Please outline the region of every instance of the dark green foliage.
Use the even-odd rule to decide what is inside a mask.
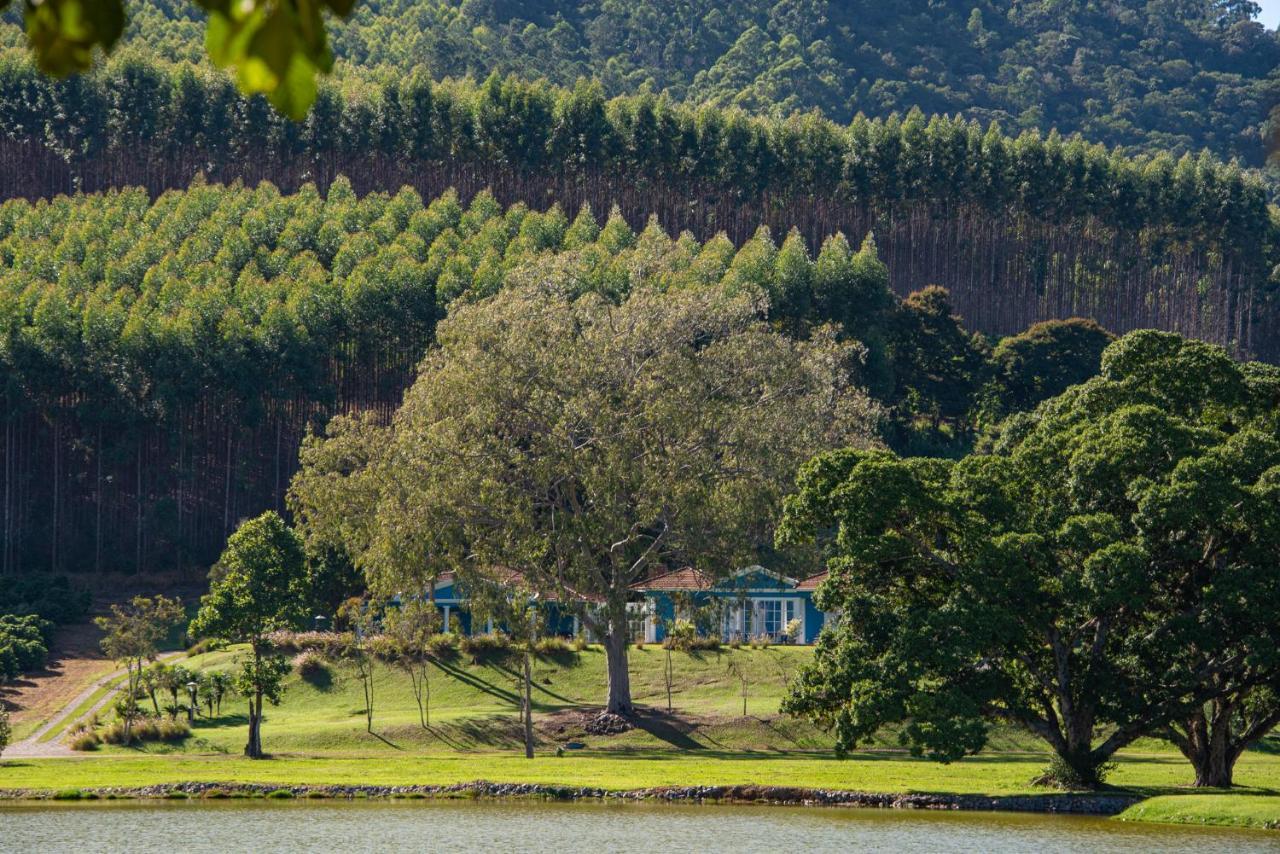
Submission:
[[[1055,783],[1097,786],[1114,752],[1141,736],[1167,732],[1170,723],[1194,732],[1207,702],[1230,711],[1263,699],[1256,689],[1280,684],[1280,619],[1274,606],[1280,587],[1274,559],[1280,544],[1280,436],[1272,403],[1274,370],[1238,365],[1221,348],[1152,330],[1126,335],[1105,348],[1099,375],[1002,424],[991,450],[956,461],[901,458],[889,452],[847,450],[821,455],[802,468],[779,534],[784,544],[821,538],[832,549],[831,577],[817,593],[819,608],[842,612],[783,708],[834,725],[841,747],[853,747],[887,723],[902,723],[901,740],[913,750],[948,762],[982,748],[990,719],[1016,722],[1042,738],[1061,760],[1047,775]],[[1241,744],[1259,737],[1280,715],[1270,699],[1251,725],[1237,731]]]
[[[18,616],[11,614],[0,614],[0,684],[16,678],[20,675],[43,666],[47,652],[47,635],[53,625],[35,615]]]
[[[995,415],[1030,410],[1043,400],[1059,395],[1069,387],[1087,380],[1098,372],[1102,352],[1115,337],[1093,321],[1075,318],[1061,321],[1047,321],[1033,325],[1024,332],[1001,340],[992,353],[994,384],[991,394]]]
[[[357,67],[391,66],[404,74],[421,65],[437,77],[470,75],[482,79],[495,70],[570,86],[580,77],[600,79],[609,95],[633,93],[644,87],[695,103],[706,102],[783,115],[816,107],[843,123],[859,112],[879,116],[912,108],[1000,121],[1005,127],[1074,130],[1106,144],[1146,150],[1197,151],[1204,148],[1257,165],[1262,162],[1262,120],[1277,98],[1276,82],[1268,76],[1280,61],[1276,35],[1251,20],[1252,4],[1194,0],[1177,4],[987,0],[965,3],[800,0],[750,0],[738,3],[577,2],[483,3],[448,0],[368,0],[332,32],[333,52]],[[200,18],[186,3],[149,0],[131,4],[126,42],[174,59],[200,61],[204,56]],[[21,43],[16,28],[0,37],[8,44]],[[637,134],[656,124],[639,115]]]
[[[67,576],[53,576],[41,573],[24,573],[19,575],[0,575],[0,614],[37,615],[52,624],[64,624],[74,622],[84,617],[88,610],[91,598],[89,590],[75,586]]]
[[[289,661],[273,652],[268,636],[274,632],[299,628],[306,618],[305,605],[307,600],[305,559],[301,539],[275,512],[270,511],[242,523],[228,540],[222,556],[210,572],[210,591],[200,599],[200,608],[188,631],[192,637],[209,636],[250,644],[252,654],[242,657],[234,683],[235,690],[249,702],[249,732],[245,755],[252,759],[264,758],[261,729],[265,701],[277,706],[281,700],[283,678],[291,671]]]

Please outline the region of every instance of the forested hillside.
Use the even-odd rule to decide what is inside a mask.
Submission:
[[[1262,186],[1240,170],[1205,156],[1127,158],[1100,146],[1027,132],[1013,138],[972,121],[910,116],[837,125],[813,116],[770,119],[708,107],[693,109],[647,95],[606,100],[598,86],[582,83],[569,90],[493,76],[483,84],[433,83],[424,76],[326,89],[303,125],[278,117],[260,100],[241,100],[224,77],[123,59],[98,75],[51,83],[18,59],[0,63],[0,196],[43,197],[58,192],[141,185],[154,192],[185,185],[201,171],[212,180],[271,181],[288,192],[311,180],[323,191],[335,174],[347,174],[358,193],[412,186],[428,197],[455,186],[465,199],[488,187],[501,202],[608,210],[614,203],[634,222],[655,213],[664,228],[706,240],[721,230],[740,243],[764,223],[780,234],[795,226],[811,244],[836,231],[875,234],[899,295],[932,283],[947,287],[967,324],[989,334],[1010,334],[1040,319],[1085,315],[1118,332],[1144,327],[1165,328],[1224,344],[1239,353],[1273,357],[1279,349],[1270,279],[1280,245]]]
[[[616,212],[602,223],[588,210],[504,208],[483,192],[466,207],[450,192],[426,205],[412,189],[357,197],[343,178],[323,197],[310,187],[286,196],[268,184],[252,189],[200,185],[150,201],[142,189],[0,205],[0,363],[4,378],[1,574],[16,569],[134,570],[209,565],[240,518],[282,505],[302,435],[340,410],[392,411],[449,303],[490,295],[537,259],[577,286],[617,298],[641,280],[667,288],[718,286],[767,295],[770,319],[792,335],[806,336],[815,323],[837,322],[868,349],[858,378],[890,412],[884,436],[898,448],[931,450],[920,443],[962,443],[983,418],[1033,404],[1094,372],[1109,335],[1089,323],[1050,324],[992,347],[962,329],[942,291],[933,287],[900,302],[890,294],[888,273],[870,240],[858,251],[841,236],[808,247],[800,236],[759,233],[738,250],[723,234],[702,244],[687,234],[674,239],[652,222],[638,234]]]
[[[365,0],[349,22],[335,22],[334,53],[355,67],[387,66],[400,73],[422,65],[435,77],[470,75],[482,79],[495,70],[571,86],[579,76],[600,79],[610,95],[668,91],[677,100],[735,106],[781,116],[815,107],[843,124],[859,112],[878,117],[913,108],[999,122],[1007,128],[1080,132],[1093,141],[1144,151],[1198,152],[1202,148],[1258,166],[1262,161],[1262,126],[1271,106],[1280,101],[1280,41],[1253,19],[1258,8],[1249,0],[1067,0],[909,0],[893,3],[810,0],[748,0],[739,3],[594,0],[518,2],[507,0]],[[182,0],[146,0],[127,4],[132,19],[126,40],[151,55],[198,62],[203,56],[203,23],[195,6]],[[0,44],[19,45],[21,32],[11,23],[0,36]]]

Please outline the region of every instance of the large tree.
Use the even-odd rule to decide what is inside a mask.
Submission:
[[[903,722],[902,739],[916,750],[946,761],[982,749],[990,719],[1016,722],[1045,740],[1057,757],[1051,778],[1074,785],[1097,786],[1115,751],[1238,691],[1247,692],[1276,678],[1280,617],[1272,605],[1280,590],[1274,559],[1280,552],[1280,439],[1268,413],[1275,404],[1270,372],[1237,365],[1219,348],[1148,330],[1124,337],[1106,349],[1099,376],[1005,423],[991,451],[956,462],[900,458],[887,452],[847,450],[821,455],[803,468],[780,530],[782,543],[808,540],[834,530],[832,577],[818,593],[820,608],[843,611],[839,626],[823,635],[814,661],[785,703],[786,710],[835,724],[841,748],[856,745],[887,723]]]
[[[305,620],[307,599],[305,562],[301,540],[276,513],[270,511],[245,522],[229,537],[226,549],[210,573],[211,590],[201,599],[200,608],[188,631],[193,637],[210,636],[250,645],[251,653],[241,664],[235,687],[249,703],[249,735],[244,755],[262,759],[261,728],[264,700],[279,703],[281,681],[289,668],[286,659],[275,654],[267,636],[277,630],[297,629]]]
[[[758,298],[713,288],[661,291],[643,286],[616,303],[582,287],[563,267],[534,267],[493,298],[455,308],[389,428],[343,419],[304,445],[301,471],[292,488],[293,505],[304,530],[336,532],[377,585],[385,571],[404,591],[423,590],[443,566],[468,576],[496,566],[518,568],[534,591],[562,602],[594,601],[580,616],[604,642],[608,665],[607,710],[623,714],[633,711],[627,664],[627,605],[630,587],[653,569],[673,562],[695,563],[713,574],[743,565],[771,541],[771,522],[798,463],[822,447],[871,443],[877,408],[846,379],[861,350],[824,329],[800,343],[768,330]]]

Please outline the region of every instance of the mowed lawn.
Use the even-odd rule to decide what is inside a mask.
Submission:
[[[630,651],[635,700],[646,708],[637,729],[620,736],[587,736],[580,726],[604,699],[603,655],[598,647],[538,659],[533,670],[539,756],[523,759],[517,714],[519,684],[515,660],[470,661],[462,655],[431,670],[431,727],[423,729],[406,673],[382,666],[375,672],[373,733],[366,731],[363,687],[348,665],[332,662],[308,680],[292,673],[281,706],[268,709],[263,739],[272,759],[252,762],[240,756],[247,730],[238,700],[228,698],[219,717],[198,720],[193,736],[181,745],[152,745],[140,750],[109,747],[68,759],[14,759],[0,762],[0,789],[62,790],[196,782],[286,785],[441,785],[477,781],[588,786],[615,790],[688,785],[777,785],[887,793],[1046,794],[1031,782],[1048,760],[1036,741],[1014,731],[997,731],[987,753],[947,765],[909,757],[889,732],[876,744],[845,759],[835,759],[827,733],[777,713],[788,682],[812,653],[809,649],[785,647],[674,654],[673,714],[666,714],[665,651],[653,646]],[[1245,754],[1237,768],[1238,794],[1188,794],[1191,766],[1166,744],[1149,739],[1124,752],[1109,782],[1120,789],[1152,797],[1130,819],[1261,825],[1280,821],[1280,753],[1271,746]],[[234,667],[239,651],[229,650],[178,661],[197,670]],[[575,746],[557,757],[555,747],[570,742]]]

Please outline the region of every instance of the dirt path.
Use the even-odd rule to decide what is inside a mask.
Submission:
[[[99,700],[73,720],[68,720],[74,712],[96,692],[125,675],[125,670],[119,669],[99,678],[74,697],[67,701],[60,711],[39,727],[25,739],[10,745],[3,753],[3,758],[49,758],[75,755],[68,747],[56,740],[43,742],[39,740],[51,731],[60,728],[69,730],[81,721],[89,719],[111,703],[119,692],[119,688],[113,688],[105,693]],[[169,660],[182,655],[178,651],[160,655],[159,660]]]

